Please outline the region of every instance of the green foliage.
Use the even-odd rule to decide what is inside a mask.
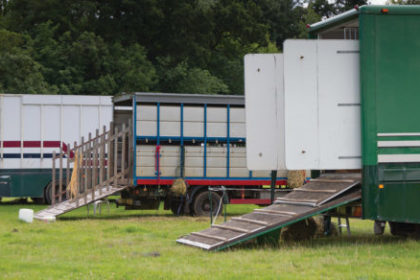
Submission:
[[[217,94],[243,94],[243,55],[253,52],[276,52],[282,49],[282,43],[287,38],[300,38],[306,36],[304,25],[318,20],[323,16],[329,16],[364,0],[338,0],[334,5],[325,0],[310,0],[307,7],[297,0],[158,0],[112,0],[108,1],[62,0],[0,0],[0,38],[2,42],[0,49],[0,91],[9,92],[76,94],[116,94],[121,92],[146,91],[181,92]]]

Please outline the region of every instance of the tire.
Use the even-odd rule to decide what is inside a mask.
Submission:
[[[382,235],[384,234],[386,222],[382,221],[375,220],[374,223],[374,234],[377,235]]]
[[[45,189],[44,196],[44,200],[46,204],[51,205],[52,199],[52,182],[50,182]],[[57,194],[59,190],[59,184],[57,183],[55,187],[55,193]],[[66,200],[66,196],[67,195],[63,194],[62,199],[62,201]],[[56,204],[58,201],[58,197],[56,197]],[[63,188],[65,188],[66,187],[64,183],[63,184]]]
[[[31,201],[32,200],[34,204],[43,204],[44,200],[44,198],[40,197],[31,197]]]
[[[193,206],[193,211],[196,216],[209,216],[210,214],[210,206],[209,195],[207,191],[203,191],[196,195],[194,199]],[[212,193],[211,195],[212,199],[212,204],[213,214],[216,214],[217,209],[219,205],[221,197],[220,195],[216,193]],[[219,214],[223,212],[223,203],[222,205]]]

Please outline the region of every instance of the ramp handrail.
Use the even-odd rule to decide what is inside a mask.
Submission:
[[[109,190],[111,186],[126,185],[132,184],[133,145],[132,136],[132,124],[130,119],[128,125],[124,124],[120,128],[111,122],[107,132],[105,125],[101,134],[98,128],[93,138],[90,132],[87,141],[82,136],[80,144],[74,142],[72,149],[69,145],[61,145],[59,153],[53,152],[52,161],[52,179],[51,202],[52,206],[65,200],[76,201],[77,207],[81,198],[86,205],[90,193],[92,201],[95,200],[95,193],[97,190],[100,196],[103,189]],[[66,157],[66,167],[63,163]],[[65,173],[65,183],[64,180],[64,171]]]

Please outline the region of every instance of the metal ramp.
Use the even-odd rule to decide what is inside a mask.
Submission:
[[[120,128],[116,127],[111,123],[109,132],[104,129],[101,135],[97,129],[94,138],[90,133],[88,140],[81,139],[81,144],[74,143],[74,148],[66,150],[61,149],[59,153],[53,153],[51,200],[51,206],[35,213],[34,218],[41,220],[46,220],[51,217],[55,217],[107,197],[120,191],[132,185],[132,169],[133,159],[132,132],[131,121],[127,127],[124,123]]]
[[[297,222],[347,204],[361,199],[360,180],[360,174],[325,174],[318,178],[312,180],[300,188],[295,189],[290,193],[283,197],[276,200],[274,204],[266,208],[256,209],[251,213],[239,217],[235,217],[228,221],[222,224],[213,226],[200,232],[194,232],[186,236],[180,237],[177,242],[183,244],[200,248],[207,250],[221,250],[260,236],[270,233]]]

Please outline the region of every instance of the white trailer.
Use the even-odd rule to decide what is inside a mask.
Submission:
[[[60,148],[66,151],[75,141],[79,141],[83,137],[88,138],[90,132],[108,125],[112,121],[113,113],[112,97],[108,96],[43,95],[9,94],[0,94],[0,197],[28,197],[49,202],[49,194],[48,187],[51,180],[52,155],[53,151],[59,152]]]

